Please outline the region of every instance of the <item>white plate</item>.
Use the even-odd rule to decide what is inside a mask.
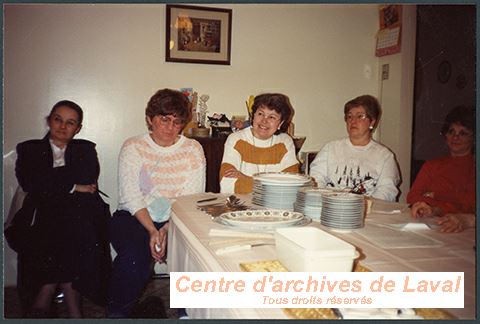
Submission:
[[[314,188],[301,188],[300,190],[299,188],[299,193],[303,195],[312,196],[321,198],[322,195],[327,193],[331,193],[334,192],[330,189]]]
[[[345,206],[337,205],[339,206],[334,206],[327,204],[323,204],[322,207],[323,208],[326,210],[333,212],[359,212],[359,213],[363,212],[364,208],[364,206],[363,205],[355,206]]]
[[[288,224],[279,223],[281,224],[263,223],[259,223],[245,224],[241,226],[238,226],[231,223],[227,222],[219,216],[214,218],[214,222],[225,226],[234,227],[236,231],[255,232],[265,232],[274,233],[277,228],[286,227],[291,227],[304,226],[310,224],[313,220],[309,217],[305,216],[296,222]]]
[[[302,186],[295,186],[279,184],[273,185],[269,185],[263,184],[265,185],[259,185],[255,184],[253,187],[254,192],[255,191],[262,192],[268,192],[272,193],[279,192],[289,192],[297,194],[299,188],[305,188]]]
[[[311,181],[311,177],[306,175],[282,172],[266,172],[264,173],[258,173],[253,175],[253,179],[259,181],[263,184],[273,185],[296,186],[303,185]]]
[[[351,225],[336,224],[332,223],[327,223],[322,220],[321,219],[321,224],[328,227],[342,229],[353,229],[362,228],[363,226],[363,224]]]
[[[349,227],[358,226],[362,226],[363,224],[363,222],[356,222],[350,223],[342,222],[328,221],[323,218],[321,218],[322,223],[328,224],[334,226],[341,227],[345,227],[345,228]]]
[[[323,194],[323,200],[324,202],[328,201],[335,202],[357,202],[365,200],[363,195],[353,194],[354,193],[335,192],[330,192],[332,193],[327,193]]]
[[[273,209],[271,210],[249,210],[228,212],[220,215],[219,218],[232,225],[237,226],[249,225],[266,223],[272,225],[287,225],[295,223],[301,220],[304,216],[303,214],[286,210],[279,210]]]
[[[273,209],[280,209],[289,210],[293,210],[293,203],[291,204],[286,204],[263,202],[257,202],[253,204],[255,205]]]

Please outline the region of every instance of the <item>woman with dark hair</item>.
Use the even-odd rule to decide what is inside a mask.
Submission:
[[[252,108],[252,126],[231,134],[226,140],[220,172],[220,180],[221,192],[250,193],[253,187],[253,174],[263,172],[288,172],[299,173],[299,164],[295,154],[295,147],[292,139],[287,133],[293,114],[293,110],[287,96],[280,94],[272,94],[268,93],[256,96]]]
[[[412,217],[442,216],[448,214],[475,214],[475,159],[473,154],[475,134],[475,113],[473,108],[462,106],[458,106],[451,110],[446,117],[441,132],[445,139],[449,152],[448,156],[428,161],[422,166],[407,197],[407,203],[412,204],[411,211]],[[439,220],[445,232],[456,231],[465,227],[466,223],[454,220],[466,219],[466,217],[449,217]],[[447,221],[447,218],[460,225],[451,227],[451,223]]]
[[[49,131],[42,140],[30,140],[17,145],[16,175],[21,188],[27,193],[22,206],[11,223],[28,221],[30,225],[27,237],[15,237],[10,243],[18,253],[18,287],[26,315],[32,317],[49,317],[50,306],[57,290],[62,290],[70,317],[75,318],[81,317],[80,296],[83,295],[102,305],[106,302],[106,284],[111,264],[110,252],[106,227],[110,214],[107,206],[98,194],[97,181],[100,170],[94,143],[86,140],[72,139],[82,128],[83,111],[75,102],[64,100],[55,104],[47,118]]]
[[[158,91],[150,98],[145,112],[147,125],[149,132],[126,140],[121,149],[119,159],[119,204],[110,224],[110,240],[117,254],[113,264],[107,311],[110,318],[118,318],[129,317],[133,308],[152,273],[153,260],[161,263],[165,257],[168,227],[172,201],[179,196],[203,192],[205,188],[205,174],[206,164],[202,146],[196,141],[185,137],[180,133],[192,117],[189,99],[179,91],[164,89]]]
[[[400,180],[398,168],[394,155],[390,150],[372,139],[372,134],[379,122],[381,113],[381,109],[377,99],[369,95],[362,95],[347,102],[344,107],[344,118],[349,137],[327,143],[316,156],[310,167],[310,175],[315,178],[319,187],[327,187],[343,189],[350,189],[354,192],[365,194],[372,197],[389,201],[395,201],[398,194],[397,186]]]

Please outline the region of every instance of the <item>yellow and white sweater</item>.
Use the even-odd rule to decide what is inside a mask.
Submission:
[[[296,157],[294,144],[291,138],[288,134],[282,133],[278,135],[273,135],[270,139],[262,140],[254,137],[250,127],[229,135],[225,144],[224,154],[220,171],[220,182],[221,192],[226,193],[249,193],[252,191],[253,183],[252,175],[260,172],[286,172],[299,173],[299,163]],[[224,177],[225,171],[234,168],[248,176],[248,178],[230,178]]]

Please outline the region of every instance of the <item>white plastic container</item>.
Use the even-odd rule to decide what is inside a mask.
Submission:
[[[277,258],[290,272],[348,272],[352,271],[354,261],[359,255],[354,246],[324,231],[314,227],[290,227],[276,229],[275,235]]]

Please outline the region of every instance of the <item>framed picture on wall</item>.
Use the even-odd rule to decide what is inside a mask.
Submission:
[[[228,9],[182,5],[166,5],[166,61],[170,62],[216,64],[230,65],[231,51],[231,40],[232,10]]]

